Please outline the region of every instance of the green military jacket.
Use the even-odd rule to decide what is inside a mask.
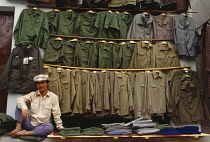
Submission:
[[[121,52],[122,56],[121,61],[121,68],[124,69],[128,69],[133,55],[134,49],[136,45],[135,43],[126,42],[125,44],[121,44]]]
[[[133,20],[133,16],[134,17],[132,14],[124,12],[120,13],[117,15],[117,20],[119,24],[119,38],[121,39],[125,39],[127,38],[127,34],[131,24]]]
[[[61,53],[63,46],[64,42],[63,40],[61,41],[56,41],[55,38],[53,38],[49,40],[47,44],[47,47],[44,54],[43,61],[45,63],[53,64],[62,65],[62,58],[59,57],[61,57]]]
[[[58,35],[67,35],[72,36],[76,35],[75,32],[75,25],[77,18],[78,14],[75,11],[69,12],[66,10],[67,11],[60,12],[59,22],[58,29]]]
[[[104,26],[106,18],[108,11],[102,11],[97,13],[97,17],[94,25],[97,29],[98,27],[98,36],[96,37],[103,38],[108,38],[108,32],[106,28]]]
[[[39,9],[35,10],[35,11],[31,8],[27,9],[23,9],[20,15],[17,23],[14,30],[14,34],[15,44],[16,46],[21,45],[25,45],[32,44],[34,47],[39,48],[39,47],[44,48],[46,47],[46,44],[49,38],[49,30],[48,19],[45,13]]]
[[[77,20],[75,26],[75,31],[76,29],[75,34],[76,36],[91,37],[97,37],[98,31],[98,30],[94,25],[96,20],[97,14],[97,12],[92,13],[88,11],[87,12],[83,12],[78,15]]]
[[[61,52],[62,62],[64,66],[74,66],[74,60],[75,56],[74,56],[77,45],[79,41],[73,41],[70,40],[66,41],[63,45],[63,47]]]
[[[57,12],[53,10],[52,11],[46,12],[46,14],[48,18],[49,24],[48,22],[49,26],[49,33],[51,34],[58,35],[58,27],[59,21],[60,11]]]

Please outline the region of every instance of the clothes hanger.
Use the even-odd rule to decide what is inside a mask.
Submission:
[[[185,13],[181,14],[185,17],[187,17],[187,13]]]
[[[122,45],[126,43],[124,42],[119,43]]]
[[[123,13],[128,14],[130,14],[126,11]]]
[[[88,13],[96,13],[92,10],[89,10]]]
[[[165,41],[160,42],[163,44],[161,45],[165,45],[169,44]]]
[[[164,12],[163,11],[162,16],[166,16],[167,14],[168,13]]]
[[[110,41],[107,43],[114,43],[114,41]]]
[[[72,9],[69,9],[67,10],[69,14],[72,13]]]
[[[91,41],[87,41],[84,43],[93,43]]]
[[[104,40],[102,40],[99,42],[106,43],[106,41]]]
[[[131,44],[136,44],[136,42],[134,41],[130,41]]]
[[[54,9],[55,12],[59,12],[61,10],[57,9]]]
[[[78,39],[76,38],[72,39],[69,41],[78,41]]]
[[[53,40],[55,41],[62,41],[62,38],[60,37],[58,37]]]

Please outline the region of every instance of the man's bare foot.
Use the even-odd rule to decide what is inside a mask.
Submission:
[[[13,135],[13,134],[21,131],[22,130],[17,128],[15,129],[9,133],[11,134],[9,135]]]
[[[22,131],[17,132],[11,135],[13,137],[22,136],[27,135],[27,131],[26,130],[22,130]]]

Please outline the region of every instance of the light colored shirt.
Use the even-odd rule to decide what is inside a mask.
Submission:
[[[17,100],[17,106],[22,110],[28,110],[27,104],[30,104],[31,108],[30,109],[31,116],[30,114],[31,120],[31,124],[34,126],[45,124],[50,122],[51,115],[53,114],[55,123],[56,123],[56,128],[59,129],[63,128],[63,124],[61,119],[60,118],[61,114],[59,105],[58,96],[53,93],[49,91],[48,92],[42,99],[42,97],[39,91],[37,90],[36,92],[32,92],[23,96],[18,97]]]

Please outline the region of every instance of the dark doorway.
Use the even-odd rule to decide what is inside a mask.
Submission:
[[[14,12],[6,11],[0,11],[0,74],[1,74],[4,68],[9,57],[11,52],[12,40],[13,29],[14,19]],[[6,90],[0,90],[0,113],[6,113],[7,102],[7,98],[8,94]]]

